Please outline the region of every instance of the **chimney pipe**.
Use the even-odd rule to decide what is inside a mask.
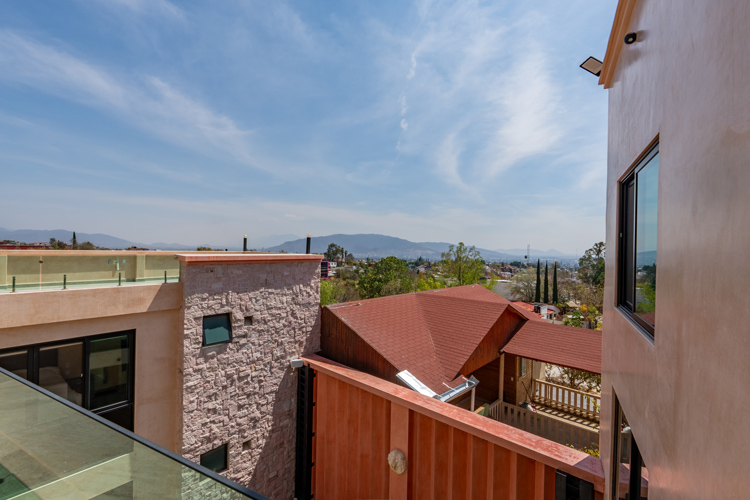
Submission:
[[[247,252],[248,251],[247,244],[247,235],[244,235],[243,242],[243,252]]]
[[[311,237],[308,233],[307,237],[306,252],[306,254],[310,254],[311,252]]]

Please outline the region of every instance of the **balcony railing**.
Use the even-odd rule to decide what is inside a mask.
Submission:
[[[498,400],[488,406],[489,417],[500,422],[536,435],[557,443],[573,447],[580,450],[587,449],[591,450],[598,449],[599,435],[597,431],[589,429],[547,416],[539,412],[533,412]]]
[[[5,371],[0,368],[0,473],[3,480],[0,484],[0,498],[16,499],[61,498],[72,499],[117,498],[194,499],[219,498],[229,500],[251,498],[261,500],[266,498],[215,473],[143,439]]]
[[[38,251],[23,250],[0,253],[0,293],[81,288],[123,286],[144,283],[171,283],[180,281],[180,267],[173,252],[139,252],[101,251],[81,253],[74,251]]]
[[[599,422],[599,412],[601,400],[600,395],[581,391],[544,381],[533,379],[533,401],[536,403],[593,421]]]

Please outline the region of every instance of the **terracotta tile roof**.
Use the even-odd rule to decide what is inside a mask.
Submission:
[[[407,370],[438,394],[446,392],[449,386],[454,387],[465,381],[458,372],[509,305],[509,301],[479,285],[470,285],[338,304],[327,306],[331,311],[400,371]]]
[[[543,319],[541,313],[534,313],[534,305],[526,302],[519,301],[511,302],[511,306],[518,312],[526,318],[533,320],[539,320]]]
[[[567,367],[578,369],[594,373],[601,374],[602,336],[600,331],[548,323],[544,321],[527,321],[519,329],[513,337],[502,349],[506,353]]]

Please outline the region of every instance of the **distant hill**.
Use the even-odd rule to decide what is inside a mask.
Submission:
[[[95,234],[76,232],[77,241],[81,243],[88,241],[99,247],[113,249],[125,249],[134,246],[152,249],[171,250],[195,250],[196,246],[188,246],[180,244],[158,242],[148,244],[133,242],[109,235],[97,233]],[[4,228],[0,228],[0,240],[14,240],[28,243],[39,242],[47,242],[52,238],[66,242],[68,242],[72,239],[73,231],[60,229],[52,230],[31,230],[27,229],[17,230],[9,230]]]
[[[312,253],[324,253],[330,243],[334,243],[344,248],[356,258],[381,258],[389,256],[394,256],[404,259],[410,260],[422,257],[428,260],[437,260],[441,258],[441,253],[447,251],[450,243],[442,242],[413,242],[400,238],[377,234],[332,234],[334,235],[312,237],[311,249]],[[515,260],[523,257],[525,249],[520,254],[509,251],[496,251],[477,247],[485,261],[502,261]],[[301,238],[265,249],[272,252],[304,253],[306,249],[306,238]],[[532,256],[539,258],[547,257],[554,258],[565,258],[564,254],[554,250],[546,252],[532,251]]]
[[[552,249],[546,250],[532,249],[530,251],[531,257],[536,258],[575,258],[575,255],[569,254],[563,254],[565,253]],[[519,256],[525,256],[527,251],[524,247],[523,249],[498,249],[497,252],[510,255]]]

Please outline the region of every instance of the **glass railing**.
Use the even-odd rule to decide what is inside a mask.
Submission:
[[[266,498],[186,459],[145,440],[7,372],[0,368],[0,500],[30,500],[54,498],[79,499],[141,498],[148,499],[264,499]]]
[[[180,267],[173,252],[158,252],[143,254],[133,254],[113,252],[93,252],[88,255],[63,252],[39,252],[24,251],[0,255],[0,293],[102,287],[124,286],[149,283],[174,283],[180,280]]]

